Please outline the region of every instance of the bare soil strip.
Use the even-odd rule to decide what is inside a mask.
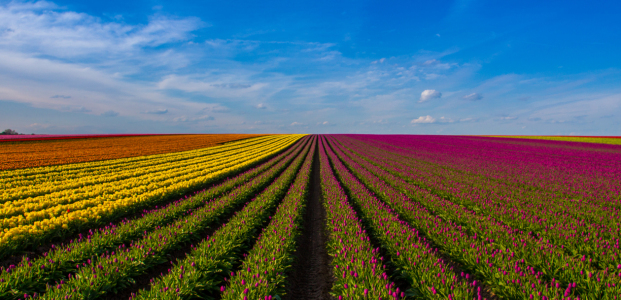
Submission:
[[[298,244],[298,250],[296,254],[296,260],[293,270],[289,276],[289,286],[287,286],[287,293],[282,300],[301,300],[336,299],[329,294],[333,281],[330,263],[330,258],[326,250],[327,237],[324,231],[325,219],[325,211],[322,202],[323,202],[320,183],[319,162],[319,151],[316,149],[313,161],[311,176],[311,187],[304,217],[304,230]]]

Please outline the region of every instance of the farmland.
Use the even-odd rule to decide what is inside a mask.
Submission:
[[[621,146],[608,143],[546,140],[503,137],[389,135],[142,135],[132,136],[34,138],[0,142],[0,299],[459,299],[619,299],[621,292],[621,253],[619,249],[621,196]]]

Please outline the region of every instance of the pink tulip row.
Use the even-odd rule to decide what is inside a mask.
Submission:
[[[418,169],[434,175],[425,177],[435,179],[448,178],[463,185],[458,188],[473,188],[484,189],[498,197],[511,200],[510,204],[516,207],[531,204],[533,198],[544,203],[550,209],[561,209],[574,216],[586,219],[596,219],[601,223],[619,232],[618,218],[620,206],[610,199],[619,198],[619,183],[620,178],[614,174],[620,172],[614,168],[603,168],[594,174],[587,174],[586,178],[573,178],[572,181],[592,181],[588,185],[593,185],[603,180],[609,183],[605,186],[600,186],[579,190],[571,192],[560,190],[554,186],[572,186],[571,182],[559,180],[568,174],[576,174],[591,167],[585,166],[586,162],[576,163],[573,170],[565,170],[560,173],[541,168],[545,163],[530,158],[542,155],[538,153],[530,154],[536,150],[524,150],[517,153],[510,153],[511,157],[502,156],[495,160],[487,158],[494,157],[494,153],[503,153],[505,149],[496,145],[493,152],[474,155],[478,150],[471,150],[472,146],[465,145],[457,150],[452,148],[428,149],[416,143],[416,148],[407,148],[408,142],[413,139],[403,138],[398,146],[379,143],[377,149],[384,153],[390,149],[388,155],[405,157],[410,164],[414,163]],[[524,174],[547,174],[552,172],[557,181],[548,181],[541,178],[528,181],[518,177]],[[518,165],[523,162],[532,160],[537,163],[528,167]],[[572,157],[562,157],[562,160],[556,159],[555,163],[563,163]],[[364,145],[375,144],[376,140],[364,140]],[[423,157],[417,158],[418,154],[427,151],[432,152]],[[601,159],[587,162],[596,165],[601,164]],[[459,145],[460,138],[454,138],[450,141]],[[559,156],[555,153],[546,155],[552,157]],[[606,196],[598,195],[603,192],[611,194]],[[474,176],[463,176],[464,172]],[[415,140],[425,140],[428,138],[419,138]],[[523,152],[527,152],[528,156],[524,157]],[[496,168],[486,167],[491,162],[491,166]],[[433,150],[439,151],[433,155]]]
[[[393,173],[412,183],[416,184],[458,204],[463,205],[475,211],[491,215],[513,228],[518,228],[537,237],[542,238],[562,248],[569,255],[579,258],[585,257],[599,268],[603,269],[607,268],[612,269],[621,264],[621,251],[619,251],[619,227],[618,216],[613,212],[606,213],[602,212],[596,213],[590,204],[563,206],[547,198],[539,199],[536,191],[529,193],[520,193],[519,189],[508,186],[484,187],[476,184],[476,180],[482,177],[460,174],[452,176],[447,175],[446,168],[438,168],[437,173],[420,175],[419,169],[421,165],[405,157],[386,152],[386,149],[376,148],[372,149],[365,144],[355,144],[358,153],[375,161],[380,161],[391,167]],[[567,212],[573,209],[583,211],[583,218]],[[588,216],[589,212],[601,215],[599,218]],[[404,171],[409,175],[403,176]],[[469,183],[464,180],[475,181]],[[502,195],[508,193],[513,196]]]
[[[508,227],[490,217],[482,216],[429,193],[424,190],[409,185],[399,178],[355,156],[344,147],[337,151],[345,163],[381,198],[388,203],[413,224],[422,224],[422,231],[429,227],[431,223],[453,228],[454,232],[460,231],[460,237],[467,236],[473,240],[465,239],[461,246],[468,248],[472,242],[477,243],[477,250],[484,249],[492,256],[479,255],[468,257],[461,248],[452,248],[443,246],[456,241],[446,242],[442,236],[444,232],[440,231],[440,236],[434,236],[432,230],[426,232],[430,238],[440,245],[444,252],[453,257],[463,265],[469,265],[487,282],[492,282],[507,275],[503,270],[515,269],[514,262],[519,261],[521,270],[529,270],[535,277],[537,283],[531,284],[531,288],[539,286],[538,290],[545,289],[546,286],[556,285],[570,287],[571,292],[565,291],[564,296],[579,295],[581,299],[601,299],[619,293],[621,274],[596,270],[583,260],[574,259],[565,255],[561,249]],[[505,293],[502,281],[491,287],[497,294],[512,297],[517,295]],[[507,261],[497,258],[503,256],[503,252],[511,254],[511,260]],[[522,283],[526,279],[514,275],[511,280],[519,279]],[[528,292],[517,292],[518,296],[529,296]],[[495,273],[492,266],[501,267]],[[549,298],[556,293],[543,294]],[[479,248],[478,244],[483,244],[484,248]],[[601,280],[591,280],[593,276]],[[484,258],[486,263],[480,263]]]
[[[562,142],[503,139],[482,137],[428,136],[359,136],[355,138],[368,142],[394,146],[400,150],[409,152],[408,156],[437,164],[496,178],[506,178],[512,181],[518,181],[537,188],[576,195],[587,193],[589,199],[596,200],[595,204],[612,204],[621,200],[621,188],[618,183],[621,178],[621,147],[612,145]]]
[[[329,232],[327,247],[328,253],[332,258],[334,280],[331,293],[340,299],[393,299],[400,296],[394,287],[394,283],[390,282],[383,264],[383,258],[379,256],[378,249],[374,249],[368,236],[354,210],[350,205],[344,191],[335,177],[326,154],[323,140],[319,145],[319,151],[320,171],[323,201],[326,212],[326,231]]]
[[[332,149],[328,149],[328,155],[339,178],[349,192],[351,199],[359,209],[362,219],[370,225],[376,237],[390,256],[391,261],[401,272],[403,276],[407,278],[411,286],[415,289],[414,294],[423,295],[430,299],[473,299],[477,288],[481,288],[468,282],[463,278],[438,254],[438,250],[429,243],[423,234],[406,223],[389,207],[374,196],[345,166],[338,157],[342,155],[332,142],[331,144],[338,154],[333,153]],[[386,196],[391,198],[400,196],[391,194]],[[399,201],[407,200],[402,197]]]
[[[482,247],[489,253],[493,253],[494,247],[510,252],[513,260],[517,260],[527,264],[521,267],[543,279],[542,283],[546,282],[561,286],[567,286],[563,294],[578,295],[582,299],[613,299],[619,292],[619,271],[616,267],[600,271],[584,257],[575,257],[567,253],[566,250],[541,238],[535,238],[530,234],[507,225],[491,216],[481,215],[476,212],[450,202],[404,181],[420,175],[415,168],[408,168],[402,164],[398,166],[391,165],[385,150],[382,154],[357,156],[351,152],[350,156],[387,182],[418,202],[419,206],[413,210],[427,209],[447,220],[467,229],[464,234],[474,235],[482,243],[494,244],[495,246]],[[467,242],[460,245],[454,243],[452,247],[443,247],[448,251],[463,252],[468,246]],[[369,149],[368,144],[366,148],[358,147],[352,149],[359,153],[363,153]],[[339,142],[349,146],[346,139],[338,137]],[[478,273],[483,276],[489,277],[495,274],[488,274]],[[474,266],[480,264],[481,259],[475,261]],[[453,243],[439,241],[440,245]],[[480,269],[489,269],[482,263]],[[501,252],[497,252],[491,256],[496,256]],[[385,171],[381,168],[391,171],[391,173]]]

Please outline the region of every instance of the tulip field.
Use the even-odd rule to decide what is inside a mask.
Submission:
[[[212,134],[194,135],[32,136],[0,140],[0,299],[279,299],[450,299],[454,300],[507,299],[621,299],[621,148],[616,137],[551,137],[383,135],[319,135],[285,134],[273,135]]]

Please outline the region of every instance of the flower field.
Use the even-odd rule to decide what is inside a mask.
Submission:
[[[260,136],[248,134],[216,134],[212,135],[110,135],[88,136],[36,136],[26,135],[0,136],[0,170],[46,166],[142,156],[190,150],[209,147],[237,140]]]
[[[162,135],[36,141],[83,154],[81,162],[10,168],[0,171],[0,299],[469,299],[621,299],[621,253],[619,248],[621,196],[621,145],[469,136],[354,135],[166,136]],[[92,143],[139,138],[155,152],[145,155],[128,148],[126,155],[108,159],[93,151]],[[22,152],[19,142],[6,142],[5,151]]]
[[[617,145],[621,145],[621,139],[618,137],[606,137],[584,136],[496,136],[499,137],[511,138],[530,139],[542,140],[561,141],[580,142],[591,143],[608,144]]]

